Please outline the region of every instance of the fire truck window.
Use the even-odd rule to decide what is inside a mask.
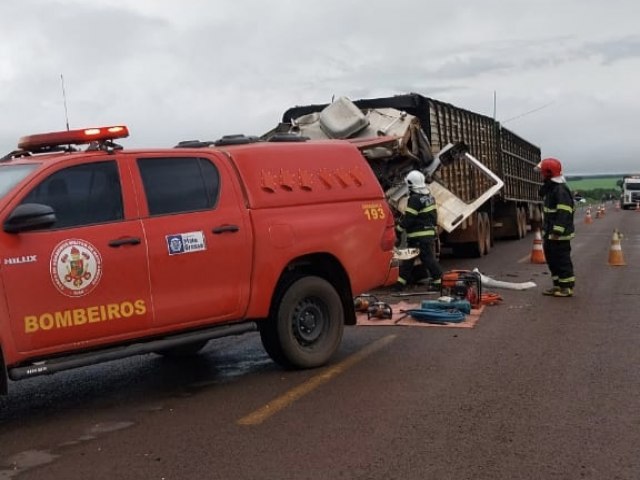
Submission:
[[[2,198],[10,191],[21,181],[33,171],[37,168],[38,164],[32,164],[28,165],[4,165],[0,166],[0,198]]]
[[[217,202],[219,187],[219,174],[217,168],[209,161],[202,158],[181,157],[177,158],[149,158],[137,159],[146,195],[150,215],[158,215],[197,211],[214,208]]]
[[[21,203],[39,203],[49,205],[55,210],[57,221],[51,228],[60,228],[81,226],[122,220],[124,216],[120,182],[116,163],[112,161],[79,165],[57,171],[43,181],[23,199]]]

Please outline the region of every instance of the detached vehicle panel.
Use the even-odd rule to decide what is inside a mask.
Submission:
[[[290,143],[254,142],[215,146],[210,141],[197,148],[127,151],[112,141],[128,135],[125,126],[36,135],[21,140],[19,149],[0,160],[0,215],[2,219],[0,276],[4,295],[0,305],[0,390],[7,392],[7,377],[16,380],[145,352],[179,355],[197,352],[209,339],[259,330],[266,350],[274,360],[288,367],[308,368],[326,364],[339,346],[344,324],[355,324],[352,297],[364,291],[394,282],[398,271],[392,264],[394,233],[392,216],[378,182],[355,146],[341,141]],[[91,142],[85,152],[66,146]]]

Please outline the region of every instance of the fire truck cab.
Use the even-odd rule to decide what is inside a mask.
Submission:
[[[353,297],[367,290],[394,282],[398,274],[392,260],[395,237],[392,216],[376,178],[355,146],[345,141],[303,142],[266,142],[243,136],[225,137],[219,142],[181,142],[176,148],[128,150],[114,142],[129,135],[125,125],[32,135],[19,140],[18,149],[0,159],[0,393],[6,393],[9,382],[151,351],[171,355],[198,352],[210,339],[258,330],[267,354],[286,367],[309,368],[326,364],[340,345],[344,324],[355,324]]]

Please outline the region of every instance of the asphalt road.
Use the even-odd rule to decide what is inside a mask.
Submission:
[[[549,298],[539,293],[551,283],[545,267],[527,262],[534,236],[516,242],[498,242],[489,256],[479,259],[442,259],[443,268],[477,268],[496,279],[515,282],[534,281],[538,287],[527,291],[495,290],[503,296],[503,304],[486,308],[475,328],[349,327],[336,360],[326,368],[308,371],[283,371],[267,358],[256,334],[211,342],[201,356],[176,362],[152,354],[11,384],[11,395],[0,399],[0,479],[511,479],[640,479],[640,227],[640,212],[611,210],[588,226],[582,223],[583,211],[577,215],[578,236],[573,243],[573,257],[578,279],[574,298]],[[623,232],[622,249],[627,266],[609,266],[607,260],[614,227]]]

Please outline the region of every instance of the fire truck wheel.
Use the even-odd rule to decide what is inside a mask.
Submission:
[[[272,310],[271,316],[260,324],[260,332],[263,345],[270,357],[277,363],[287,368],[312,368],[324,365],[336,351],[341,341],[344,328],[344,312],[341,300],[336,290],[328,281],[316,276],[307,276],[296,279],[290,283]]]

